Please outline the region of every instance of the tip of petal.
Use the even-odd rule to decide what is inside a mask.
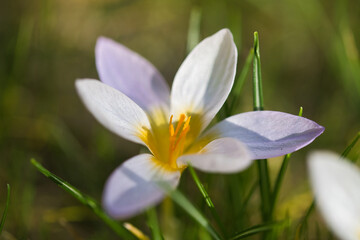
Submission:
[[[103,36],[99,36],[101,37],[98,37],[95,48],[95,54],[98,58],[102,52],[108,48],[112,48],[120,44],[116,42],[109,38]]]
[[[295,150],[296,151],[310,144],[311,143],[325,131],[325,127],[322,126],[317,124],[317,123],[314,122],[312,123],[318,125],[316,126],[312,129],[308,130],[309,136],[309,140],[298,146]]]
[[[96,47],[97,48],[102,46],[102,44],[110,43],[115,42],[111,39],[103,36],[101,36],[97,38]]]
[[[100,81],[93,79],[76,79],[75,82],[75,86],[78,91],[82,91],[80,90],[87,85],[92,84],[98,84],[100,83],[101,85]]]
[[[216,38],[221,38],[224,42],[224,40],[229,41],[231,41],[235,46],[235,43],[233,43],[233,36],[230,30],[226,28],[222,29],[217,32],[212,36]]]
[[[231,36],[232,38],[232,33],[231,32],[228,28],[224,28],[220,30],[216,33],[218,34]]]
[[[120,43],[117,42],[109,38],[103,36],[99,36],[101,37],[98,37],[95,48],[95,54],[97,66],[99,64],[102,56],[106,59],[110,57],[106,54],[111,53],[117,52],[119,51],[124,54],[137,54],[129,49]],[[129,57],[129,55],[125,55],[128,57]]]
[[[325,131],[325,127],[324,127],[320,125],[319,126],[318,128],[320,133],[323,133]]]

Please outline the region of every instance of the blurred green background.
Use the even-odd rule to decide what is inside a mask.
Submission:
[[[239,72],[253,43],[253,32],[258,30],[260,38],[264,99],[266,109],[297,114],[300,106],[304,107],[304,116],[326,127],[325,133],[309,146],[293,154],[281,193],[276,213],[278,220],[288,215],[294,225],[304,213],[312,198],[307,179],[305,161],[307,152],[313,149],[329,149],[341,153],[360,128],[360,66],[358,50],[360,46],[360,4],[358,0],[297,0],[291,1],[241,0],[207,1],[173,0],[75,0],[71,1],[57,0],[2,1],[0,14],[0,213],[4,207],[6,196],[6,183],[10,183],[12,189],[11,204],[2,239],[117,239],[116,235],[89,210],[35,170],[28,161],[34,157],[50,170],[97,199],[101,199],[103,185],[111,171],[126,159],[138,153],[139,147],[116,136],[101,126],[83,106],[74,88],[74,81],[78,78],[98,78],[95,65],[94,50],[97,37],[102,35],[112,38],[139,53],[155,65],[170,83],[186,55],[187,37],[191,13],[201,14],[200,27],[201,40],[224,27],[231,28],[239,51]],[[231,175],[200,174],[229,233],[251,226],[259,222],[259,203],[257,190],[245,210],[241,209],[241,201],[257,179],[256,170],[252,167],[243,173]],[[207,239],[206,234],[179,208],[167,200],[157,208],[163,232],[167,239]],[[188,172],[184,171],[180,188],[207,215],[206,207]],[[252,111],[252,89],[250,72],[242,90],[238,112]],[[146,214],[128,220],[148,234],[149,230],[146,224]],[[280,157],[269,162],[274,177],[281,161]],[[314,216],[315,225],[326,239],[321,218]],[[292,239],[297,229],[291,229],[281,237]],[[349,157],[356,158],[359,153],[359,143]]]

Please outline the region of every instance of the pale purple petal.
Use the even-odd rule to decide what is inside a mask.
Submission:
[[[76,88],[87,109],[93,114],[98,121],[111,131],[128,140],[142,144],[144,144],[142,137],[146,131],[150,129],[150,122],[145,112],[135,103],[125,95],[119,91],[97,80],[84,79],[76,81]]]
[[[248,167],[252,162],[252,158],[246,147],[242,143],[235,139],[231,138],[221,138],[213,141],[206,145],[199,153],[195,154],[184,155],[177,159],[178,166],[186,165],[190,163],[194,167],[206,172],[219,173],[231,173],[238,172]]]
[[[317,151],[312,153],[311,153],[308,159],[308,166],[312,187],[315,197],[316,205],[320,210],[327,224],[340,239],[355,240],[360,239],[360,170],[356,165],[352,164],[346,159],[342,159],[336,154],[325,151]]]
[[[129,159],[116,169],[107,180],[103,194],[103,205],[108,214],[115,218],[124,219],[135,215],[141,212],[147,208],[160,202],[164,196],[164,192],[159,185],[164,183],[174,188],[178,185],[180,175],[180,171],[171,171],[162,167],[153,160],[153,156],[148,154],[141,154]]]
[[[232,116],[222,121],[209,130],[205,135],[216,135],[222,137],[230,137],[235,138],[244,143],[251,153],[254,159],[264,159],[284,155],[295,151],[309,144],[324,131],[324,128],[311,120],[301,117],[281,112],[271,111],[253,111]]]
[[[202,118],[202,124],[201,129],[205,129],[224,103],[232,87],[235,75],[237,58],[237,50],[231,33],[228,29],[224,29],[205,39],[195,47],[182,64],[175,77],[172,88],[171,97],[171,111],[177,118],[181,113],[200,114]]]
[[[150,111],[154,108],[161,108],[168,111],[169,105],[169,99],[170,93],[168,85],[162,76],[152,64],[143,57],[122,45],[110,39],[104,37],[100,37],[97,42],[95,51],[96,55],[96,65],[101,81],[117,89],[126,95],[146,111]]]

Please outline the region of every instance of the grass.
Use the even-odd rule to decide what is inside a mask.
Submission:
[[[258,53],[253,51],[253,32],[257,30],[261,38],[261,51],[263,104],[257,108],[295,113],[301,105],[306,110],[304,115],[326,127],[326,132],[310,146],[294,154],[283,171],[282,159],[270,159],[259,167],[262,176],[259,182],[256,165],[246,171],[228,176],[195,173],[199,181],[194,184],[190,171],[186,171],[170,207],[164,203],[128,221],[153,239],[167,238],[170,231],[173,239],[223,238],[238,239],[256,232],[255,238],[264,237],[282,239],[328,234],[326,227],[315,213],[308,214],[305,234],[296,234],[312,201],[304,203],[305,207],[285,204],[294,196],[310,194],[304,165],[307,151],[320,148],[341,152],[346,147],[348,158],[355,162],[359,160],[359,136],[353,138],[360,128],[359,93],[360,76],[358,52],[360,35],[355,31],[359,18],[353,1],[316,1],[268,2],[263,0],[251,1],[198,1],[196,5],[190,1],[125,1],[111,5],[99,1],[71,3],[33,0],[28,3],[5,3],[0,28],[2,32],[0,55],[0,157],[2,164],[0,171],[0,186],[11,185],[10,205],[7,198],[6,188],[0,188],[0,209],[8,209],[5,221],[2,221],[2,234],[19,239],[118,239],[118,235],[92,213],[68,222],[65,228],[61,221],[64,215],[51,223],[45,216],[48,211],[59,212],[65,206],[81,207],[87,201],[78,201],[38,174],[27,160],[34,156],[50,170],[86,193],[84,200],[90,195],[96,209],[101,209],[98,204],[106,178],[119,164],[139,151],[138,147],[125,142],[102,127],[86,112],[74,90],[74,79],[84,76],[97,78],[93,49],[98,35],[111,37],[143,55],[153,62],[170,82],[187,52],[201,39],[224,27],[229,27],[234,34],[239,54],[237,78],[230,100],[222,111],[223,115],[253,110],[250,67],[253,60],[258,61]],[[121,223],[107,219],[121,229],[126,235]],[[288,208],[288,214],[280,215],[280,209]],[[265,216],[258,207],[264,205]],[[292,209],[302,209],[294,214]],[[212,208],[207,199],[211,197]]]

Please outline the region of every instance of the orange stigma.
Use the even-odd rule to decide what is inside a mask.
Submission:
[[[169,163],[171,167],[176,168],[177,168],[176,160],[178,156],[179,156],[183,153],[186,136],[190,129],[190,125],[191,116],[189,116],[186,120],[186,118],[185,114],[181,114],[178,121],[177,125],[175,130],[172,122],[173,118],[173,115],[171,115],[169,123]]]

